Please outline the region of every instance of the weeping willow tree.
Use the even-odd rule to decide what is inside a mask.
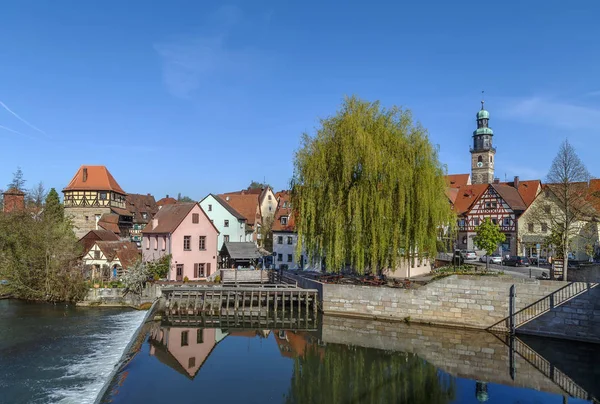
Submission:
[[[346,99],[337,115],[323,120],[315,136],[303,135],[301,147],[296,154],[291,199],[296,211],[296,225],[299,237],[297,253],[305,249],[310,260],[323,256],[328,270],[339,271],[348,264],[359,273],[397,267],[402,259],[414,260],[417,254],[434,254],[440,229],[450,226],[452,214],[445,192],[444,169],[438,159],[437,149],[429,142],[427,131],[419,124],[414,124],[410,111],[395,107],[383,109],[378,102],[370,103],[354,97]]]
[[[306,349],[303,355],[294,359],[294,367],[290,388],[284,399],[287,404],[302,403],[374,403],[443,404],[452,402],[455,398],[455,384],[453,378],[440,372],[432,365],[413,354],[387,352],[364,348],[332,344],[328,344],[324,349],[312,344]]]

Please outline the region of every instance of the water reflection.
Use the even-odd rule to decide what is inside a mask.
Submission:
[[[535,365],[530,352],[524,358],[517,352],[512,352],[502,339],[486,332],[472,331],[332,317],[321,318],[316,329],[293,329],[270,323],[256,324],[256,329],[245,328],[248,321],[241,319],[225,323],[221,320],[204,318],[200,322],[214,324],[218,321],[229,328],[204,328],[164,317],[162,322],[148,323],[147,339],[133,359],[120,373],[128,378],[120,377],[104,399],[104,402],[160,402],[176,397],[179,403],[196,402],[200,393],[205,401],[231,402],[336,403],[445,403],[510,401],[555,402],[560,404],[569,393]],[[160,380],[161,384],[150,384],[147,380]],[[570,403],[587,402],[569,398]]]

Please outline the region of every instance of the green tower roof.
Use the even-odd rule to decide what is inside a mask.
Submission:
[[[481,109],[477,114],[477,119],[489,119],[489,112],[487,110],[483,109]]]
[[[493,135],[493,131],[491,128],[483,127],[485,128],[480,128],[476,129],[473,133],[474,137],[476,135]]]

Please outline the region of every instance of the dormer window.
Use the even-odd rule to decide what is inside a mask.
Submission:
[[[282,216],[280,219],[281,223],[281,225],[287,225],[288,219],[286,216]]]
[[[147,219],[148,216],[146,212],[142,212],[142,214],[141,214],[143,219]]]

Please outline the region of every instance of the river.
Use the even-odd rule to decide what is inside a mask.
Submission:
[[[69,403],[78,404],[93,403],[102,387],[106,382],[136,329],[142,322],[145,312],[119,309],[83,308],[62,304],[29,303],[12,300],[0,300],[0,404],[39,403]]]
[[[409,403],[414,404],[445,403],[589,403],[598,393],[600,347],[593,345],[571,344],[555,340],[535,339],[515,340],[512,356],[505,340],[486,332],[323,316],[303,329],[276,327],[256,330],[230,324],[226,327],[200,327],[164,316],[161,320],[146,323],[130,348],[131,359],[121,366],[101,398],[101,403],[192,403],[201,402],[236,403]],[[0,403],[94,403],[146,313],[137,311],[29,303],[0,300]],[[541,354],[524,350],[534,346]],[[562,351],[569,353],[563,357],[555,354]]]

